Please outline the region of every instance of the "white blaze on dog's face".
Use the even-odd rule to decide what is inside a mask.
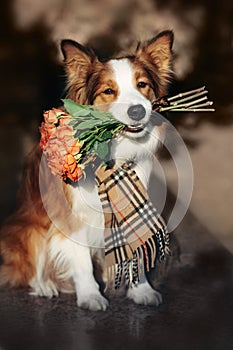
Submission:
[[[77,43],[69,40],[62,41],[62,49],[65,59],[68,82],[68,93],[67,97],[81,104],[93,104],[99,109],[105,111],[110,111],[114,117],[127,125],[125,130],[128,136],[139,137],[143,136],[151,114],[151,102],[157,98],[163,96],[166,92],[167,84],[171,73],[170,66],[172,53],[171,50],[173,39],[173,35],[171,31],[164,31],[148,42],[138,45],[135,54],[103,62],[98,59],[92,50]]]
[[[109,110],[115,118],[119,120],[128,126],[128,131],[136,132],[141,134],[145,125],[147,124],[150,118],[151,112],[151,104],[150,100],[141,93],[137,87],[140,83],[145,84],[145,79],[139,82],[136,78],[136,71],[134,66],[129,59],[125,58],[126,59],[112,60],[109,63],[112,70],[117,92],[116,93],[116,97],[113,103],[110,103]]]

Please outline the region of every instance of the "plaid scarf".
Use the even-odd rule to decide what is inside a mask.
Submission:
[[[109,279],[115,278],[115,289],[120,288],[122,277],[124,274],[126,281],[130,284],[137,284],[142,274],[154,267],[156,259],[163,260],[165,255],[170,253],[169,246],[169,238],[166,226],[162,218],[154,207],[149,198],[146,190],[135,172],[132,168],[133,162],[125,162],[123,165],[110,168],[106,165],[100,165],[96,172],[96,182],[98,186],[98,191],[101,201],[104,214],[105,224],[105,256]]]

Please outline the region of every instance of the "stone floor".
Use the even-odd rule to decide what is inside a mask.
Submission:
[[[233,257],[197,220],[193,215],[189,212],[175,233],[181,252],[180,261],[174,260],[165,274],[161,265],[156,273],[152,273],[151,280],[163,294],[163,303],[160,307],[138,306],[116,294],[107,295],[110,299],[110,308],[105,312],[93,312],[82,310],[77,308],[74,295],[62,295],[58,298],[48,299],[31,297],[26,290],[17,290],[1,289],[0,294],[0,350],[7,350],[43,350],[51,349],[62,350],[85,349],[83,350],[104,349],[150,349],[229,350],[233,349]],[[156,284],[156,276],[160,282]]]

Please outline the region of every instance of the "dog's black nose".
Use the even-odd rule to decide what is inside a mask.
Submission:
[[[129,107],[127,113],[130,118],[134,120],[138,121],[144,118],[146,114],[146,111],[144,107],[140,104],[136,105],[133,105]]]

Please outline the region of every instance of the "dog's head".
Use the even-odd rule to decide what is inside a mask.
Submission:
[[[110,111],[114,117],[127,125],[127,134],[133,134],[134,136],[142,136],[151,114],[151,102],[166,93],[167,86],[171,73],[171,65],[173,34],[171,31],[164,31],[149,41],[139,44],[134,54],[106,61],[99,60],[92,49],[83,46],[71,40],[63,40],[61,44],[63,54],[64,54],[67,79],[67,86],[68,92],[67,97],[81,104],[92,104],[101,110]]]

